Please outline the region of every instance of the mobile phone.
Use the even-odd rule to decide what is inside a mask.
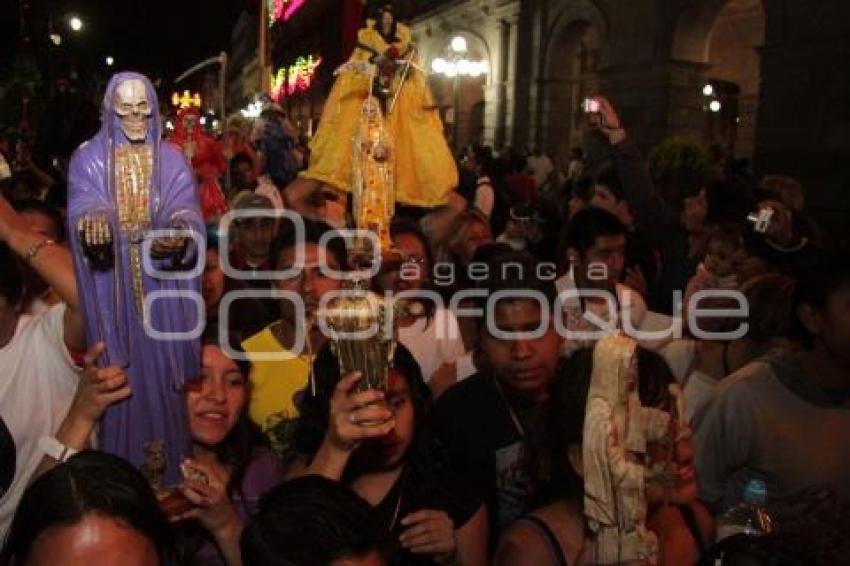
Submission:
[[[600,113],[600,105],[599,101],[592,98],[586,98],[583,102],[583,110],[587,117],[588,126],[592,128],[599,128],[602,124],[602,117]]]
[[[592,98],[586,98],[583,103],[583,109],[585,113],[592,114],[596,114],[600,112],[600,102]]]

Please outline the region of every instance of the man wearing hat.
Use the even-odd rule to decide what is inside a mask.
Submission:
[[[275,207],[269,198],[256,192],[243,191],[235,196],[231,207],[240,213],[229,226],[231,246],[230,261],[234,269],[249,272],[241,274],[241,278],[250,288],[271,288],[269,281],[260,279],[262,271],[270,271],[269,254],[271,243],[277,231],[277,218],[263,214],[274,211]],[[256,210],[256,215],[248,213]]]

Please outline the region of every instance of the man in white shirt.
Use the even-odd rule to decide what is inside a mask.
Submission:
[[[53,435],[67,413],[78,384],[73,355],[83,352],[85,347],[85,334],[82,315],[79,307],[71,255],[67,250],[50,239],[31,230],[22,217],[14,212],[7,201],[0,196],[0,285],[0,392],[0,438],[0,473],[0,540],[5,536],[18,502],[43,456],[38,440]],[[18,309],[22,288],[20,273],[12,252],[24,258],[45,282],[52,287],[63,300],[37,316],[22,314]]]
[[[527,159],[527,165],[536,181],[538,188],[542,187],[547,181],[554,168],[551,158],[539,148],[535,148],[532,154]]]
[[[622,330],[638,341],[643,347],[655,350],[671,338],[660,331],[670,328],[671,321],[669,317],[649,312],[642,295],[620,282],[624,270],[627,227],[609,212],[594,207],[577,212],[570,221],[566,237],[567,247],[566,252],[571,270],[555,282],[564,314],[564,326],[568,332],[562,343],[561,356],[568,357],[578,349],[592,346],[604,333]]]

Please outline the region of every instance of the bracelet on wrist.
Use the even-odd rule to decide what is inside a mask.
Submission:
[[[53,240],[48,238],[40,241],[34,244],[27,249],[24,255],[25,258],[28,263],[32,263],[35,258],[44,247],[49,246],[55,245],[57,243]]]

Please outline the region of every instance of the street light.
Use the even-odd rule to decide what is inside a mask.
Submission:
[[[716,113],[720,111],[722,107],[721,102],[717,100],[712,100],[709,105],[709,107],[711,111]]]
[[[466,38],[460,35],[456,35],[451,40],[445,52],[444,57],[438,57],[432,60],[431,69],[434,74],[439,74],[453,80],[453,94],[454,100],[453,113],[453,132],[454,143],[457,147],[459,134],[459,125],[460,81],[462,77],[471,77],[476,78],[489,72],[489,66],[486,60],[475,61],[466,57],[468,46]]]
[[[62,36],[57,33],[51,33],[49,37],[50,37],[51,42],[56,46],[60,46],[62,42]]]
[[[451,49],[456,53],[465,53],[467,50],[467,43],[466,39],[462,36],[459,35],[454,37],[451,41]]]
[[[714,89],[712,85],[711,84],[707,84],[703,87],[702,91],[705,96],[712,96],[714,93]]]
[[[112,66],[114,63],[114,58],[111,56],[107,56],[105,60],[106,65],[108,66]]]
[[[83,26],[83,21],[79,17],[75,16],[71,16],[68,21],[69,26],[73,31],[78,32],[82,30]]]

